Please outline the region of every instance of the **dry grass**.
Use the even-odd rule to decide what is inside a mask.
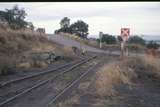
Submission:
[[[80,96],[78,95],[74,95],[74,96],[62,102],[57,103],[51,106],[52,107],[72,107],[74,105],[72,104],[77,104],[79,101]]]
[[[72,34],[66,33],[61,32],[60,35],[62,35],[73,40],[81,41],[80,40],[82,39],[76,35]]]
[[[127,46],[129,50],[129,51],[134,52],[143,52],[143,53],[148,49],[144,46],[139,44],[127,44]]]
[[[126,66],[122,66],[121,67],[120,62],[114,62],[116,63],[112,63],[108,65],[106,65],[99,70],[100,71],[96,73],[96,76],[95,87],[98,95],[103,96],[112,96],[116,94],[116,91],[114,90],[114,86],[120,84],[131,84],[131,80],[136,77],[136,75],[133,71],[133,69],[125,67]]]
[[[138,48],[139,49],[145,49],[145,47],[139,44],[137,44],[131,43],[133,44],[128,44],[127,46],[132,49]]]
[[[36,48],[40,48],[41,50],[45,49],[40,47],[52,46],[51,45],[51,44],[49,40],[48,41],[46,37],[44,36],[46,35],[40,35],[39,33],[35,32],[28,31],[22,30],[10,30],[12,29],[6,30],[0,29],[0,43],[1,47],[0,48],[0,52],[10,54],[8,53],[12,54],[18,52],[16,53],[21,53],[25,51],[28,51],[33,49],[34,50]]]
[[[15,66],[17,59],[16,61],[15,57],[2,57],[1,55],[0,60],[0,75],[8,75],[6,74],[11,73],[12,69],[11,68]]]
[[[147,49],[143,46],[138,44],[126,44],[126,47],[128,47],[129,51],[133,51],[142,52],[146,50]],[[120,50],[121,49],[120,44],[103,44],[102,47],[104,49],[112,51],[116,50]]]
[[[18,68],[25,68],[26,69],[35,67],[38,68],[45,68],[49,65],[45,62],[43,61],[29,60],[31,61],[21,62],[23,63],[19,63],[15,66]]]
[[[59,46],[58,46],[54,43],[48,40],[45,34],[40,34],[40,33],[28,30],[13,30],[9,28],[6,28],[2,26],[0,26],[0,59],[2,59],[6,61],[6,63],[3,63],[5,62],[1,60],[0,63],[1,67],[0,68],[0,73],[3,69],[7,68],[5,67],[11,64],[8,62],[12,61],[10,60],[13,59],[11,66],[12,65],[14,64],[17,67],[22,67],[26,68],[35,67],[43,67],[47,65],[43,62],[38,62],[30,59],[26,59],[26,61],[22,63],[21,61],[24,54],[28,54],[32,52],[39,52],[52,51],[56,49],[59,50]]]
[[[88,82],[86,81],[87,82],[83,82],[79,84],[78,89],[84,92],[87,90],[90,84],[89,80]]]
[[[65,56],[74,56],[74,53],[72,47],[68,46],[65,46],[62,48]]]
[[[155,77],[160,79],[160,59],[156,59],[155,57],[145,57],[144,60],[144,65],[147,69],[148,68],[150,69],[145,71],[148,72],[148,73],[153,75]]]
[[[148,75],[152,75],[152,76],[160,79],[160,59],[154,57],[148,56],[144,56],[146,57],[138,57],[130,58],[123,60],[123,66],[132,67],[130,68],[134,69],[135,73],[136,71],[140,72],[145,73]]]
[[[47,43],[41,44],[43,43],[36,43],[38,44],[34,44],[32,47],[32,51],[35,52],[39,52],[52,51],[57,49],[57,47],[52,43]]]
[[[73,40],[75,40],[81,43],[94,47],[99,47],[99,45],[96,41],[92,41],[83,39],[76,35],[67,33],[60,33],[60,35],[62,35]]]
[[[160,61],[159,59],[144,57],[145,58],[134,57],[136,58],[131,57],[133,58],[127,58],[121,61],[119,61],[103,66],[96,74],[95,86],[96,92],[99,95],[103,97],[108,96],[113,96],[117,94],[116,89],[115,91],[115,86],[122,84],[128,84],[130,87],[131,85],[136,83],[139,77],[139,75],[143,76],[144,75],[148,75],[150,80],[151,79],[155,78],[158,80],[160,80]],[[150,78],[151,77],[153,78]]]
[[[103,43],[102,47],[103,49],[112,51],[115,50],[120,50],[120,44],[107,44]]]

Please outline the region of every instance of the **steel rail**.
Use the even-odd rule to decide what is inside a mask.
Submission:
[[[11,80],[4,82],[0,84],[0,88],[1,88],[10,84],[18,82],[22,80],[28,79],[31,78],[45,74],[47,74],[51,72],[53,72],[62,68],[69,66],[71,64],[77,63],[79,61],[74,61],[72,62],[71,62],[67,64],[65,64],[59,67],[49,70],[42,72],[31,75],[30,75],[16,79]],[[84,60],[84,59],[83,58],[83,60]]]

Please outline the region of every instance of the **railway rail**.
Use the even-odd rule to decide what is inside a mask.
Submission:
[[[3,83],[0,88],[0,102],[2,102],[9,97],[11,97],[22,92],[27,88],[29,88],[34,85],[38,83],[46,80],[46,78],[50,78],[60,72],[81,61],[84,61],[82,60],[77,60],[79,61],[74,61],[70,63],[66,64],[65,64],[54,69],[46,70],[48,71],[43,71],[39,73],[31,75],[30,75],[16,79],[11,80]]]
[[[8,86],[10,84],[18,83],[19,81],[26,80],[30,78],[34,78],[34,77],[42,75],[43,77],[43,74],[47,74],[52,72],[53,71],[60,70],[58,69],[62,70],[62,68],[65,68],[66,69],[62,71],[57,73],[57,74],[44,80],[37,83],[33,85],[26,89],[25,89],[19,93],[13,96],[8,98],[4,101],[3,100],[0,104],[0,107],[10,102],[11,102],[17,98],[29,92],[30,92],[35,89],[49,82],[50,81],[54,80],[55,79],[61,75],[72,70],[73,69],[91,60],[92,59],[96,58],[96,56],[92,56],[94,57],[91,57],[87,59],[75,62],[70,63],[57,68],[53,70],[47,71],[37,74],[29,76],[28,76],[14,80],[9,81],[2,84],[1,83],[1,88]],[[64,67],[67,67],[68,66],[70,67],[66,68]],[[68,65],[73,65],[71,66]]]
[[[31,75],[30,75],[16,79],[11,80],[4,82],[0,83],[0,88],[4,87],[11,84],[16,83],[20,81],[24,80],[35,77],[45,74],[50,73],[57,70],[68,66],[77,62],[78,61],[74,61],[72,62],[71,62],[67,64],[65,64],[61,66],[54,69],[49,70],[38,73]]]
[[[81,78],[84,78],[91,70],[95,68],[96,65],[98,65],[98,63],[95,65],[90,67],[86,72],[79,76],[80,77],[68,84],[67,85],[64,89],[53,98],[49,103],[44,106],[47,107],[54,107],[54,104],[59,100],[61,99],[59,98],[63,98],[62,97],[66,92],[67,94],[67,91],[71,90],[71,88],[75,85],[81,80],[83,79]]]

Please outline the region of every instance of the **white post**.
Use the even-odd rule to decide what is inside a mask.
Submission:
[[[100,48],[102,48],[102,39],[101,41],[103,33],[101,32],[99,32],[100,44]]]
[[[102,48],[102,44],[100,39],[100,48]]]

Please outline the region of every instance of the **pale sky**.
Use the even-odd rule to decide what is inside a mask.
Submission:
[[[78,20],[82,20],[88,24],[89,24],[89,35],[98,35],[100,30],[101,31],[105,33],[116,35],[119,35],[121,27],[127,27],[131,29],[131,34],[135,34],[142,35],[140,34],[155,35],[160,35],[160,2],[47,2],[41,2],[43,3],[38,2],[22,3],[24,2],[18,3],[14,2],[10,3],[5,2],[7,3],[0,3],[0,10],[4,10],[5,8],[9,8],[9,9],[13,7],[13,5],[18,4],[20,8],[25,8],[26,12],[28,15],[26,19],[27,21],[31,21],[37,27],[43,27],[45,28],[47,33],[53,33],[56,29],[60,28],[59,22],[63,17],[67,17],[70,18],[71,22],[72,23]]]

